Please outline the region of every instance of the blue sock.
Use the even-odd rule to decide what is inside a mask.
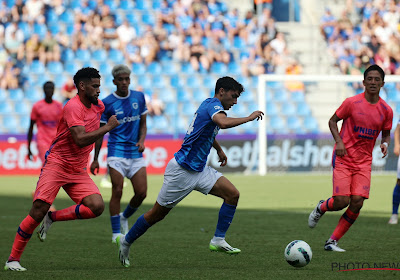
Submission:
[[[227,204],[224,202],[221,207],[219,212],[219,216],[217,225],[216,230],[214,235],[217,237],[221,237],[224,238],[229,227],[233,219],[235,213],[236,207],[235,205],[231,205]]]
[[[151,227],[151,225],[145,220],[144,215],[141,215],[126,235],[124,240],[130,244],[131,244],[138,238],[142,235],[147,231],[147,229]]]
[[[398,210],[400,202],[400,187],[397,183],[396,185],[393,192],[393,197],[392,204],[393,208],[392,210],[392,214],[398,214]]]
[[[112,232],[115,233],[120,233],[120,216],[118,215],[114,215],[116,216],[111,216],[111,220]]]
[[[138,208],[134,208],[132,207],[128,204],[123,213],[123,216],[126,218],[128,218],[134,214]]]

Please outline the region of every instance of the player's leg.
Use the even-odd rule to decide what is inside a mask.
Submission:
[[[112,184],[112,192],[109,204],[109,209],[111,222],[112,232],[112,242],[115,242],[116,238],[121,233],[120,210],[120,203],[123,191],[124,177],[123,170],[115,169],[109,166],[110,177]]]
[[[169,208],[162,206],[157,202],[152,206],[154,207],[147,212],[139,217],[135,223],[126,235],[120,235],[116,238],[116,242],[118,246],[119,251],[118,252],[119,259],[122,265],[126,267],[130,267],[129,255],[130,251],[130,247],[134,241],[144,234],[149,228],[158,222],[165,218],[172,208]]]
[[[393,191],[392,202],[392,215],[388,223],[391,224],[397,224],[398,222],[398,210],[400,202],[400,157],[398,158],[397,171],[397,179],[396,184]]]
[[[350,188],[352,180],[352,173],[348,169],[339,167],[335,167],[333,170],[333,196],[324,201],[324,200],[319,201],[316,206],[310,214],[308,220],[308,224],[310,228],[314,228],[317,224],[325,212],[330,211],[338,211],[343,209],[349,205],[350,201]]]
[[[225,252],[229,254],[236,254],[241,252],[241,250],[233,247],[228,244],[225,240],[225,236],[228,229],[233,219],[235,213],[239,198],[240,194],[234,185],[226,178],[222,176],[216,182],[212,188],[209,193],[218,197],[222,198],[224,201],[220,209],[216,229],[214,236],[210,242],[209,246],[210,250],[215,251]]]
[[[20,259],[22,254],[34,231],[43,219],[51,205],[41,200],[35,200],[33,204],[28,216],[21,222],[19,226],[15,237],[10,255],[6,263],[4,268],[5,270],[20,271],[24,271],[27,269],[20,265]]]
[[[128,223],[128,218],[132,216],[135,213],[146,197],[147,193],[147,174],[144,159],[140,158],[141,159],[131,159],[132,162],[130,178],[133,188],[134,192],[134,196],[133,196],[123,212],[120,214],[121,220],[121,227],[124,234],[128,232],[129,228]]]

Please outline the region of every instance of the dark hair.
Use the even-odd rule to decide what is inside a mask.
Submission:
[[[216,83],[215,92],[216,95],[219,91],[221,87],[222,88],[225,90],[230,90],[237,91],[240,95],[244,90],[244,88],[242,84],[241,84],[231,77],[225,76],[226,77],[219,78]]]
[[[50,81],[46,81],[43,85],[43,89],[44,91],[45,87],[49,86],[53,86],[54,87],[55,86],[54,82]]]
[[[375,64],[370,66],[365,70],[364,75],[364,79],[366,79],[367,74],[371,71],[377,71],[379,72],[383,82],[384,80],[385,74],[383,69],[379,66]]]
[[[98,70],[94,68],[90,67],[86,67],[77,71],[73,78],[76,88],[79,89],[79,82],[85,80],[89,80],[93,78],[98,78],[100,79],[101,77]]]

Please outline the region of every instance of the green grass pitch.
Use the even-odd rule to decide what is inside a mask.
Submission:
[[[79,220],[55,223],[50,230],[46,242],[41,243],[34,233],[22,257],[21,264],[29,270],[21,273],[0,271],[0,279],[210,279],[400,279],[400,271],[387,270],[339,271],[338,265],[348,269],[371,266],[400,268],[399,251],[400,225],[387,225],[391,210],[392,192],[396,178],[394,173],[382,175],[373,174],[370,199],[366,201],[358,220],[340,242],[340,246],[348,251],[344,253],[328,252],[323,251],[323,244],[330,235],[343,211],[325,214],[315,229],[309,229],[307,225],[308,215],[319,200],[328,198],[331,194],[331,175],[307,174],[266,175],[266,177],[225,174],[237,187],[241,193],[238,209],[226,238],[228,242],[242,250],[241,254],[234,256],[210,252],[207,247],[215,229],[221,199],[194,192],[172,210],[165,220],[154,226],[131,247],[131,268],[125,268],[118,262],[116,245],[111,243],[111,232],[108,209],[99,218],[83,221]],[[9,254],[18,225],[27,214],[32,204],[30,193],[36,185],[37,177],[24,176],[16,177],[0,176],[0,261],[5,262]],[[298,239],[305,240],[313,249],[313,259],[307,267],[296,269],[287,264],[283,255],[284,249],[289,242]],[[137,217],[149,209],[154,203],[162,183],[162,176],[149,176],[149,192],[144,204],[130,220],[130,227]],[[62,189],[54,204],[60,209],[74,204]],[[133,191],[128,182],[124,189],[122,208],[126,205]],[[110,196],[111,189],[100,188],[107,206]],[[99,182],[100,178],[95,176],[94,181]]]

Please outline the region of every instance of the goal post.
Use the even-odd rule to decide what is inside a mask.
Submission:
[[[259,108],[265,114],[263,120],[259,121],[257,135],[259,159],[258,172],[261,176],[266,175],[268,170],[267,165],[267,125],[269,117],[267,110],[267,103],[273,101],[273,94],[269,94],[270,98],[267,98],[267,91],[274,91],[268,87],[268,83],[279,82],[285,83],[290,81],[295,82],[303,82],[304,88],[305,101],[309,106],[313,115],[316,112],[325,112],[332,115],[335,109],[343,102],[345,98],[349,97],[357,93],[350,85],[350,83],[362,83],[363,79],[363,75],[289,75],[263,74],[258,77],[257,96]],[[394,119],[398,117],[395,108],[396,102],[400,102],[400,96],[398,97],[393,93],[397,88],[400,93],[400,80],[400,75],[385,75],[385,85],[380,95],[384,99],[392,106],[394,113]],[[329,117],[318,115],[314,116],[324,123],[327,123]],[[322,129],[326,132],[330,132],[327,125]]]

